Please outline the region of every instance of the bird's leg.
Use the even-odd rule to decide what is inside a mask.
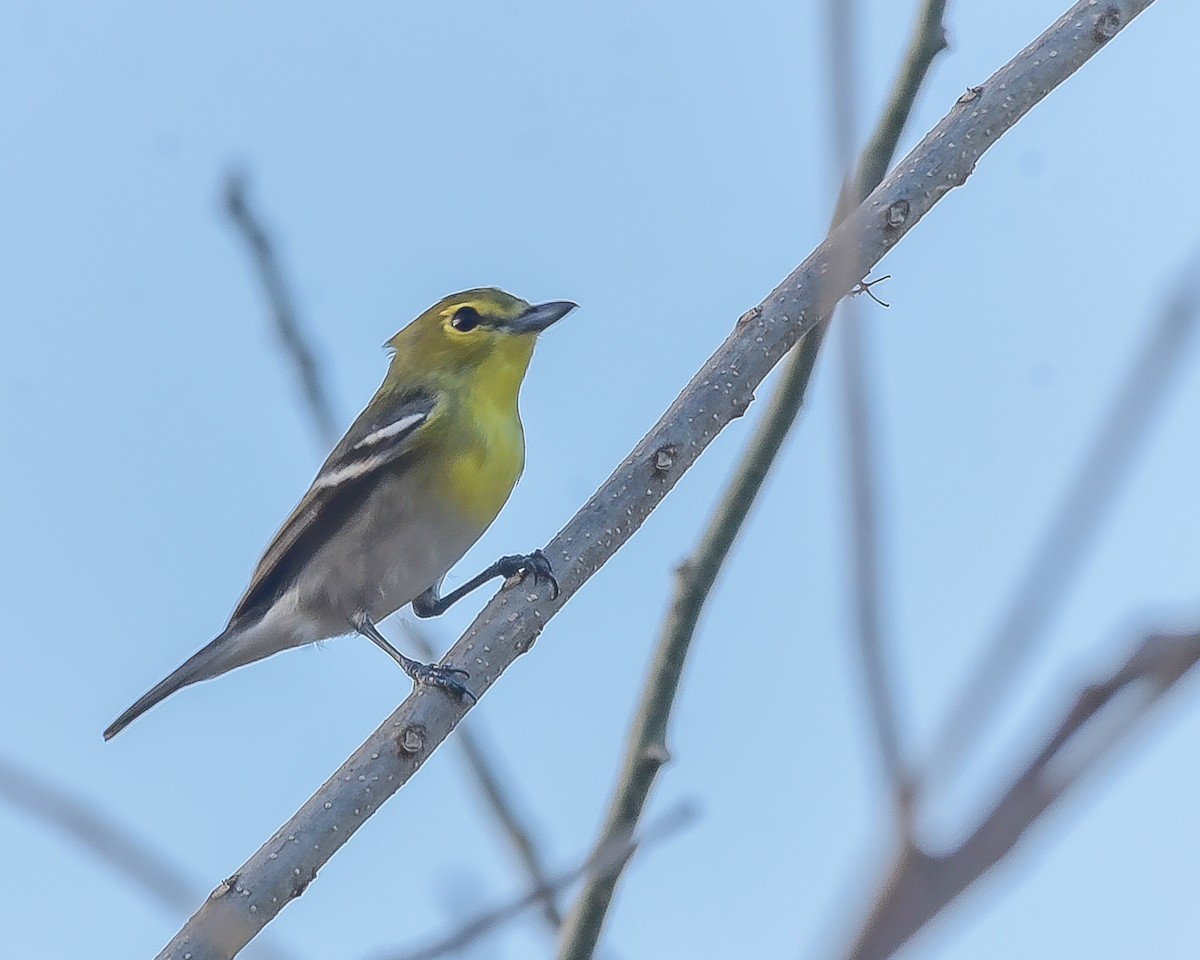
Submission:
[[[444,596],[439,596],[436,584],[425,591],[412,602],[412,609],[416,616],[426,618],[440,615],[457,601],[494,578],[520,576],[522,581],[531,576],[535,584],[546,583],[550,588],[552,600],[558,598],[559,586],[548,559],[540,549],[528,555],[512,555],[502,557],[466,583]]]
[[[440,687],[473,704],[478,700],[465,684],[470,674],[465,670],[433,664],[426,664],[408,657],[395,648],[383,635],[365,612],[361,612],[351,619],[353,627],[359,634],[369,639],[395,660],[408,676],[416,683]]]

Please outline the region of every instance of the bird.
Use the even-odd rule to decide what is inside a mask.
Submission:
[[[438,301],[386,342],[392,358],[382,384],[320,468],[312,484],[267,547],[223,631],[130,706],[102,734],[107,742],[142,714],[178,690],[288,649],[351,633],[368,638],[392,657],[416,684],[428,684],[473,702],[466,671],[412,660],[391,645],[377,625],[408,603],[417,617],[433,617],[495,577],[531,579],[557,598],[559,585],[543,551],[504,556],[448,594],[440,594],[443,577],[489,527],[507,501],[524,468],[525,442],[517,399],[539,335],[578,306],[566,299],[533,305],[496,287],[465,290]]]

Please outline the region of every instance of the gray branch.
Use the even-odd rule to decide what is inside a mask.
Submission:
[[[1148,437],[1148,426],[1161,408],[1187,354],[1184,348],[1195,334],[1200,303],[1200,254],[1198,250],[1110,407],[1057,508],[992,635],[986,640],[981,658],[953,704],[935,742],[920,788],[928,789],[929,783],[950,775],[971,748],[1029,660],[1054,613],[1069,595],[1069,589],[1101,527],[1099,520],[1108,511],[1137,459],[1135,454]]]
[[[1081,778],[1109,754],[1134,728],[1139,719],[1200,662],[1200,632],[1177,635],[1155,635],[1143,641],[1111,675],[1081,690],[1056,725],[997,803],[965,840],[948,854],[929,854],[910,841],[901,845],[857,938],[845,955],[848,960],[882,960],[897,951],[923,926],[1016,847],[1029,828]]]
[[[636,851],[661,840],[690,824],[696,816],[696,809],[691,804],[683,804],[670,811],[638,836],[626,838],[623,842],[598,848],[577,867],[555,876],[547,876],[542,883],[510,902],[481,913],[458,927],[449,935],[417,950],[397,955],[394,960],[435,960],[439,957],[459,952],[517,917],[534,904],[562,891],[590,871],[611,869],[613,864],[627,861]]]
[[[846,247],[865,269],[874,265],[953,188],[966,182],[981,155],[1028,111],[1097,52],[1153,0],[1116,0],[1102,5],[1083,1],[981,86],[966,94],[896,169],[758,308],[747,313],[642,441],[547,547],[562,589],[556,600],[516,583],[499,591],[447,655],[447,663],[469,669],[474,692],[481,697],[519,655],[529,650],[551,617],[634,533],[721,429],[744,412],[761,380],[799,339],[827,317],[852,287],[829,279],[834,258]],[[467,707],[433,688],[415,690],[310,800],[227,881],[220,884],[159,956],[192,960],[232,957],[312,881],[321,867],[362,824],[419,769],[465,714]]]
[[[7,759],[0,757],[0,795],[19,809],[59,831],[79,846],[91,852],[133,883],[153,900],[170,911],[173,917],[190,908],[196,893],[195,885],[183,876],[182,872],[155,850],[133,836],[131,832],[96,811],[93,806]]]
[[[634,833],[662,764],[668,757],[667,730],[681,677],[701,613],[723,565],[802,406],[807,387],[823,338],[822,327],[811,330],[789,357],[779,383],[731,479],[718,500],[695,552],[677,569],[675,592],[659,637],[597,846],[613,843]],[[925,74],[942,44],[922,39],[911,44],[908,57],[920,57],[920,64],[906,63],[878,127],[859,163],[860,176],[875,176],[871,181],[860,180],[853,191],[842,190],[831,225],[832,230],[853,208],[846,199],[853,195],[857,204],[882,178]],[[575,901],[560,939],[559,960],[584,960],[593,956],[625,863],[621,861],[607,871],[591,871]],[[942,36],[940,14],[945,2],[929,0],[918,18],[917,32],[931,31],[937,39]],[[896,94],[900,89],[910,98],[906,102]]]
[[[60,833],[75,846],[88,851],[162,907],[174,918],[191,907],[197,894],[195,885],[171,861],[112,818],[100,812],[93,804],[78,797],[9,759],[0,756],[0,797],[33,819],[41,822]],[[255,943],[257,956],[263,960],[285,960],[289,955],[266,942]]]
[[[1200,659],[1200,635],[1155,636],[1145,641],[1109,679],[1086,689],[980,826],[950,854],[935,856],[926,852],[907,834],[901,837],[894,860],[848,959],[870,960],[889,956],[1011,850],[1024,834],[1067,789],[1104,757],[1114,742]],[[1133,458],[1134,447],[1163,397],[1200,317],[1200,253],[1198,249],[1184,271],[1116,401],[1071,493],[1079,507],[1069,505],[1048,530],[1066,543],[1043,548],[1030,570],[1043,572],[1056,591],[1065,589],[1062,577],[1046,567],[1046,551],[1065,551],[1064,564],[1072,559],[1111,497],[1112,487]],[[1132,701],[1133,708],[1107,729],[1108,737],[1090,745],[1084,731],[1107,704],[1130,687],[1137,696]],[[977,678],[967,684],[985,709],[994,702],[1000,692]],[[1008,637],[1017,657],[1029,647],[1029,639],[1018,633]],[[959,722],[978,726],[980,717],[966,710]],[[1000,686],[1010,674],[1000,669]],[[1039,604],[1049,602],[1034,591]],[[1041,619],[1034,615],[1030,628]]]
[[[862,319],[852,298],[841,307],[841,397],[845,430],[844,444],[848,475],[856,636],[869,715],[884,774],[889,783],[899,821],[907,831],[911,820],[909,777],[903,755],[897,709],[887,664],[883,617],[882,580],[880,565],[876,451]],[[856,81],[855,52],[855,4],[849,0],[828,0],[831,87],[834,92],[834,140],[837,169],[845,172],[844,181],[856,188],[848,195],[858,196],[864,185],[855,180],[854,162]],[[935,53],[944,34],[941,22],[919,14],[917,27],[929,29],[934,36],[913,42],[910,55],[923,56],[928,51]],[[856,280],[862,275],[857,264],[850,260],[838,266],[847,280]],[[900,86],[907,80],[907,68],[901,73]]]
[[[473,718],[470,724],[463,725],[457,732],[456,741],[463,755],[472,778],[485,804],[531,881],[541,903],[541,913],[549,929],[556,934],[563,921],[556,901],[561,888],[552,883],[542,855],[534,838],[534,831],[523,815],[504,779],[492,749],[485,749],[477,735]],[[425,633],[410,623],[404,623],[405,631],[420,657],[429,661],[436,661],[436,654]]]

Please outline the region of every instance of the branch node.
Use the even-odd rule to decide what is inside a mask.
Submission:
[[[409,754],[418,754],[424,750],[426,739],[426,733],[423,727],[414,724],[405,726],[396,737],[396,744],[401,752]]]
[[[885,226],[891,229],[897,229],[905,224],[910,214],[910,202],[906,199],[900,199],[890,204],[886,211]]]
[[[1122,17],[1120,9],[1114,5],[1111,5],[1102,12],[1096,15],[1094,22],[1093,36],[1097,43],[1104,44],[1114,37],[1122,25]]]
[[[654,466],[657,472],[666,472],[673,466],[678,450],[673,444],[667,444],[656,450]]]

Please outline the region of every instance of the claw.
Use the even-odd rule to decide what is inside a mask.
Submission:
[[[520,582],[524,582],[527,578],[532,578],[535,586],[544,583],[551,588],[551,600],[557,599],[560,592],[559,584],[553,573],[549,560],[542,550],[538,549],[527,555],[516,555],[503,557],[497,564],[498,571],[507,578],[518,577]]]
[[[527,577],[532,577],[534,584],[545,583],[551,588],[551,600],[556,600],[560,592],[560,588],[549,561],[542,550],[538,549],[524,558],[524,563],[520,571],[522,581]]]
[[[439,687],[454,694],[463,700],[467,700],[472,704],[476,703],[477,699],[464,682],[469,678],[469,672],[463,669],[432,664],[416,663],[405,669],[416,683]]]

